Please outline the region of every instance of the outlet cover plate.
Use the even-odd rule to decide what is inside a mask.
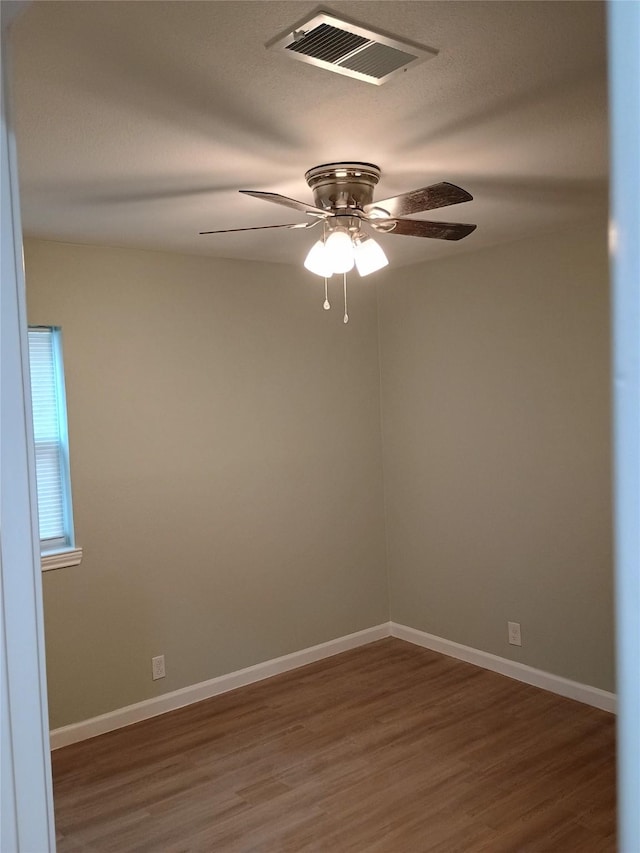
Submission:
[[[508,621],[508,640],[509,644],[517,646],[522,646],[521,635],[521,628],[520,623]]]
[[[157,680],[165,677],[165,662],[164,655],[160,655],[152,658],[152,679]]]

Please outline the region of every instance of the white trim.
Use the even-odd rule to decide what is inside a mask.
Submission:
[[[81,562],[83,553],[81,548],[76,548],[63,551],[54,552],[41,555],[41,567],[42,571],[46,571],[79,565]]]
[[[55,749],[114,730],[265,679],[390,636],[390,622],[379,625],[273,659],[181,689],[106,713],[88,720],[55,729],[50,732],[51,749]]]
[[[10,49],[9,26],[24,6],[0,1],[1,54],[0,165],[0,270],[0,360],[3,368],[0,389],[0,529],[0,720],[0,849],[16,853],[56,851],[48,728],[43,616],[33,434],[28,358],[26,309],[16,149],[10,114]]]
[[[539,669],[480,650],[470,647],[406,626],[391,622],[391,636],[498,673],[525,683],[612,713],[616,713],[616,695],[598,688],[573,681]]]
[[[612,283],[614,442],[614,529],[616,584],[617,681],[620,695],[620,711],[618,719],[618,850],[640,851],[640,731],[638,725],[640,713],[640,683],[638,663],[640,656],[640,448],[640,251],[638,237],[640,230],[640,20],[640,3],[611,1],[607,4],[611,174],[610,186],[611,232],[610,251]]]
[[[127,726],[251,684],[387,637],[394,637],[501,674],[517,680],[613,713],[616,709],[616,695],[603,690],[586,685],[396,623],[388,622],[264,662],[106,713],[90,719],[55,729],[50,732],[50,744],[52,750]]]

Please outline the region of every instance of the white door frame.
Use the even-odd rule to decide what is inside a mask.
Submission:
[[[619,850],[623,853],[640,850],[640,61],[640,3],[635,0],[611,0],[608,5],[608,45],[611,155],[611,255],[613,335],[614,457],[614,514],[615,536],[618,727],[618,806]]]
[[[24,277],[15,144],[11,128],[8,92],[8,31],[22,5],[0,2],[2,48],[1,115],[1,164],[0,183],[1,205],[0,359],[0,574],[1,794],[0,849],[5,853],[44,853],[55,850],[55,838],[50,759],[39,537],[37,529],[35,471],[29,378]]]
[[[28,382],[25,295],[15,147],[7,104],[7,29],[24,4],[2,0],[2,170],[0,175],[2,251],[0,303],[0,356],[2,368],[0,391],[1,444],[0,469],[0,606],[1,742],[1,814],[0,849],[5,853],[44,853],[55,850],[44,649],[41,575],[35,513],[35,480]],[[640,173],[637,159],[640,148],[640,3],[636,0],[610,0],[608,5],[612,162],[612,229],[614,236],[611,259],[613,290],[616,598],[619,733],[619,849],[624,853],[640,850],[640,679],[637,668],[640,655]]]

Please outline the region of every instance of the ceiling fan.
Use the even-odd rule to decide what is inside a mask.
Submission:
[[[345,302],[345,323],[348,319],[346,308],[346,274],[355,265],[361,276],[374,272],[389,263],[383,251],[370,233],[395,234],[445,240],[460,240],[474,231],[477,225],[409,219],[404,216],[471,201],[473,196],[465,190],[449,182],[442,182],[374,202],[373,193],[381,174],[380,168],[373,164],[357,162],[336,162],[317,166],[306,172],[305,178],[313,193],[314,203],[308,204],[276,193],[250,190],[239,190],[244,194],[285,206],[307,215],[310,221],[296,223],[239,228],[200,232],[201,235],[282,228],[291,229],[313,228],[322,222],[323,237],[313,245],[304,262],[305,268],[325,278],[325,308],[330,308],[327,297],[327,279],[334,274],[344,274]]]

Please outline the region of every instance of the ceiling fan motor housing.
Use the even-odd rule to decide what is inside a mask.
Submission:
[[[319,165],[306,172],[305,178],[313,193],[316,207],[329,211],[337,211],[348,209],[364,210],[365,205],[372,204],[374,189],[379,180],[381,172],[378,166],[369,163],[353,162],[339,162]]]

